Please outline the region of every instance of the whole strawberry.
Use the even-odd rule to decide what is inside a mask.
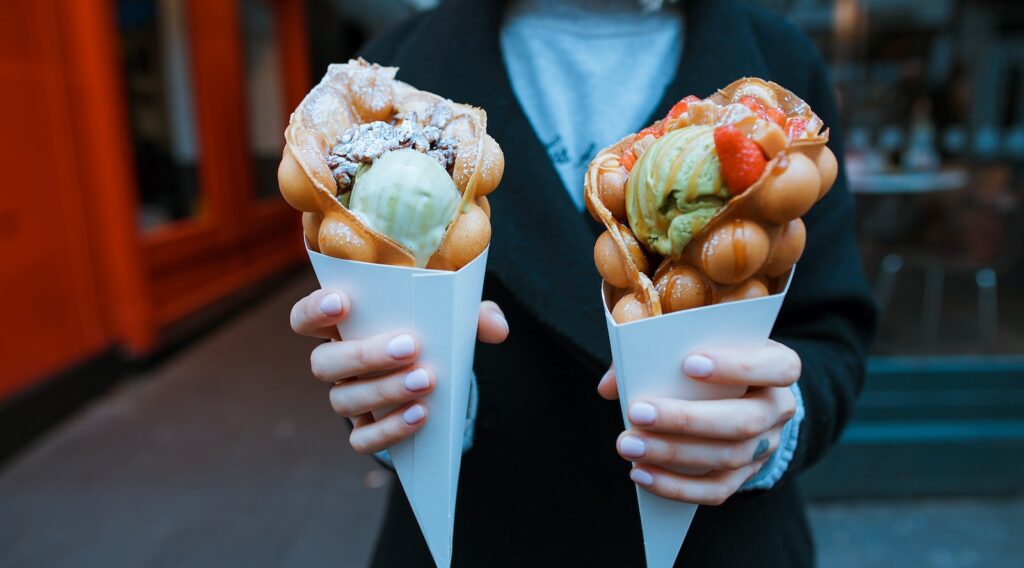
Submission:
[[[714,137],[716,149],[722,169],[722,175],[726,185],[734,196],[742,193],[761,177],[767,164],[767,159],[761,149],[756,143],[749,139],[737,128],[731,125],[726,125],[715,128]]]

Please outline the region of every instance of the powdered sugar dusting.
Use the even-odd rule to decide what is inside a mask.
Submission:
[[[456,159],[456,144],[452,139],[442,137],[442,131],[436,124],[452,114],[449,108],[438,105],[433,109],[443,108],[445,111],[433,110],[423,120],[414,112],[397,116],[394,123],[376,121],[352,127],[341,134],[326,160],[338,186],[338,192],[343,193],[349,190],[361,165],[370,164],[387,152],[407,148],[423,153],[434,159],[451,175]]]

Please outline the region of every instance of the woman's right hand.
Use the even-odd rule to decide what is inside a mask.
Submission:
[[[336,325],[345,319],[351,308],[350,300],[344,292],[335,290],[318,290],[298,301],[292,308],[290,318],[292,329],[300,335],[333,340],[315,348],[311,355],[311,369],[316,378],[331,385],[330,402],[335,412],[350,419],[354,426],[349,440],[353,448],[361,454],[371,454],[385,449],[407,438],[420,429],[428,417],[422,399],[434,389],[437,380],[429,370],[415,364],[421,348],[416,338],[406,333],[386,333],[359,340],[341,340]],[[508,325],[497,303],[481,302],[478,338],[485,343],[502,343],[508,335]],[[372,411],[396,407],[381,419],[374,419]]]

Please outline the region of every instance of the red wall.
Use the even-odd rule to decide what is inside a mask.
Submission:
[[[0,138],[0,169],[3,173],[3,197],[0,201],[0,311],[4,328],[0,335],[0,399],[38,378],[101,350],[110,342],[111,329],[97,300],[99,283],[94,268],[96,259],[83,210],[88,197],[79,179],[79,156],[73,128],[73,102],[63,54],[68,46],[54,24],[56,7],[52,1],[6,2],[0,4],[0,106],[3,110],[3,134]]]

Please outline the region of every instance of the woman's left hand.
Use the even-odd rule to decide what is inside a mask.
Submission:
[[[620,456],[634,463],[630,479],[650,492],[669,499],[705,505],[719,505],[737,491],[742,484],[752,477],[779,446],[782,428],[795,412],[795,399],[789,387],[800,377],[801,361],[795,351],[770,339],[763,347],[702,349],[689,355],[682,366],[685,374],[695,379],[723,385],[741,385],[749,388],[742,398],[700,401],[660,398],[634,400],[627,411],[632,427],[619,436],[617,446]],[[597,389],[603,398],[618,399],[614,370],[608,370]],[[683,474],[669,469],[695,472]]]

